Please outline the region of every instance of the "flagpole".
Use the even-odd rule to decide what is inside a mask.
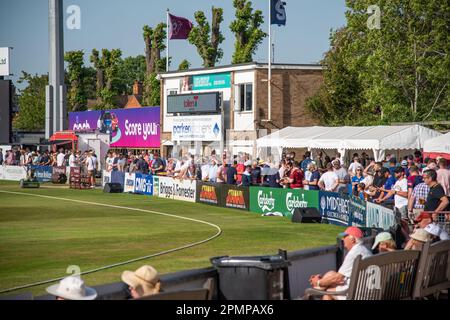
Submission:
[[[167,28],[166,37],[166,72],[169,72],[169,59],[170,55],[169,52],[169,34],[170,30],[169,21],[169,9],[167,9],[166,14],[166,24]]]
[[[271,0],[269,0],[269,34],[268,55],[268,119],[269,123],[271,121],[271,117],[272,95],[271,89],[272,69],[271,71],[272,65],[272,55],[271,34],[271,25],[272,9],[272,5]]]

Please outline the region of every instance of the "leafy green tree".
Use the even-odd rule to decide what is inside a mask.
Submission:
[[[310,109],[320,114],[319,118],[343,124],[366,123],[380,124],[394,122],[445,120],[450,117],[449,98],[450,67],[448,17],[450,6],[448,2],[436,0],[423,1],[419,0],[372,1],[368,0],[347,0],[347,26],[332,35],[332,45],[323,62],[327,69],[324,72],[324,86],[315,97],[308,102]],[[368,30],[367,22],[369,16],[366,12],[368,7],[376,3],[381,8],[381,29]],[[329,117],[330,110],[341,110],[333,114]]]
[[[192,28],[188,37],[189,42],[197,47],[197,50],[200,56],[203,60],[203,67],[214,67],[217,62],[223,57],[223,50],[218,47],[225,40],[220,30],[220,24],[223,20],[223,8],[216,8],[212,7],[212,20],[211,27],[207,20],[203,11],[197,11],[195,14],[195,19],[198,25]]]
[[[101,92],[104,87],[104,67],[101,60],[99,55],[99,51],[94,48],[92,51],[91,58],[90,56],[90,61],[93,65],[96,71],[96,93],[97,97],[100,97]]]
[[[166,37],[166,27],[167,27],[165,23],[159,23],[154,30],[147,25],[143,26],[143,35],[145,43],[145,56],[147,69],[146,70],[148,74],[160,71],[158,63],[161,59],[161,51],[165,50],[166,48],[164,41]]]
[[[139,55],[135,57],[128,57],[119,61],[118,70],[118,78],[120,81],[118,85],[118,89],[119,93],[127,94],[128,95],[132,94],[133,85],[135,81],[143,82],[145,77],[146,69],[146,63],[144,55]]]
[[[103,109],[115,108],[115,98],[119,93],[120,84],[119,73],[119,64],[121,60],[121,49],[115,49],[110,50],[106,49],[102,49],[102,55],[100,58],[98,50],[94,49],[91,56],[91,61],[94,65],[97,75],[97,99],[100,100],[97,108],[105,108]]]
[[[87,97],[83,85],[83,80],[84,72],[83,73],[84,62],[83,61],[84,55],[83,51],[74,51],[66,52],[64,58],[67,63],[68,61],[68,72],[67,70],[69,86],[67,97],[68,109],[71,111],[81,111],[86,110],[87,102]]]
[[[19,112],[13,120],[13,128],[27,131],[44,130],[45,126],[45,89],[48,82],[48,75],[32,75],[22,71],[22,75],[18,81],[18,83],[28,82],[27,88],[20,90],[18,99],[19,107]]]
[[[179,71],[185,70],[189,70],[189,69],[191,65],[189,61],[185,59],[180,63],[180,64],[178,68]]]
[[[266,33],[261,30],[261,26],[264,22],[264,18],[260,9],[253,12],[252,3],[251,1],[243,0],[234,0],[233,5],[236,10],[236,19],[230,25],[230,29],[236,35],[235,50],[233,54],[232,61],[233,64],[244,63],[253,61],[253,55],[259,45],[267,35]]]
[[[166,49],[164,42],[166,35],[166,24],[160,23],[153,29],[146,25],[143,29],[143,35],[145,43],[145,48],[146,72],[143,83],[143,101],[146,106],[156,106],[160,105],[160,82],[157,78],[157,73],[166,71],[166,61],[167,57],[161,58],[161,51]]]

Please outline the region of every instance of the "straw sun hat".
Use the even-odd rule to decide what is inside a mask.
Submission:
[[[124,271],[122,274],[122,281],[130,286],[135,289],[140,296],[145,296],[155,294],[159,292],[159,279],[158,272],[153,267],[148,265],[144,265],[135,271]]]

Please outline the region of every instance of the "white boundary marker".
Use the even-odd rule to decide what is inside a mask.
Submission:
[[[208,225],[218,230],[216,234],[204,240],[188,244],[182,246],[157,253],[128,260],[86,271],[80,273],[80,275],[84,275],[116,267],[166,254],[197,246],[210,241],[220,236],[222,232],[221,228],[219,226],[212,223],[196,219],[150,210],[120,206],[106,204],[65,198],[33,194],[29,193],[8,191],[0,190],[0,193],[20,195],[39,197],[43,198],[87,204],[107,207],[155,214],[199,223]],[[0,294],[4,293],[37,286],[62,280],[64,277],[51,279],[30,284],[28,284],[0,291]]]

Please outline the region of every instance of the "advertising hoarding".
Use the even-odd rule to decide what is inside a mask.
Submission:
[[[221,141],[223,129],[220,115],[207,115],[205,116],[181,116],[173,118],[172,131],[172,141]]]
[[[167,98],[167,113],[212,113],[220,111],[220,96],[219,92],[212,92],[210,93],[189,94],[175,95],[169,95]]]
[[[267,215],[283,216],[291,218],[296,208],[318,208],[318,192],[300,189],[266,188],[268,187],[250,187],[250,211]]]
[[[96,132],[107,133],[111,135],[111,142],[110,147],[139,148],[160,148],[160,107],[147,107],[145,108],[122,109],[75,112],[69,113],[69,129],[77,133]]]

